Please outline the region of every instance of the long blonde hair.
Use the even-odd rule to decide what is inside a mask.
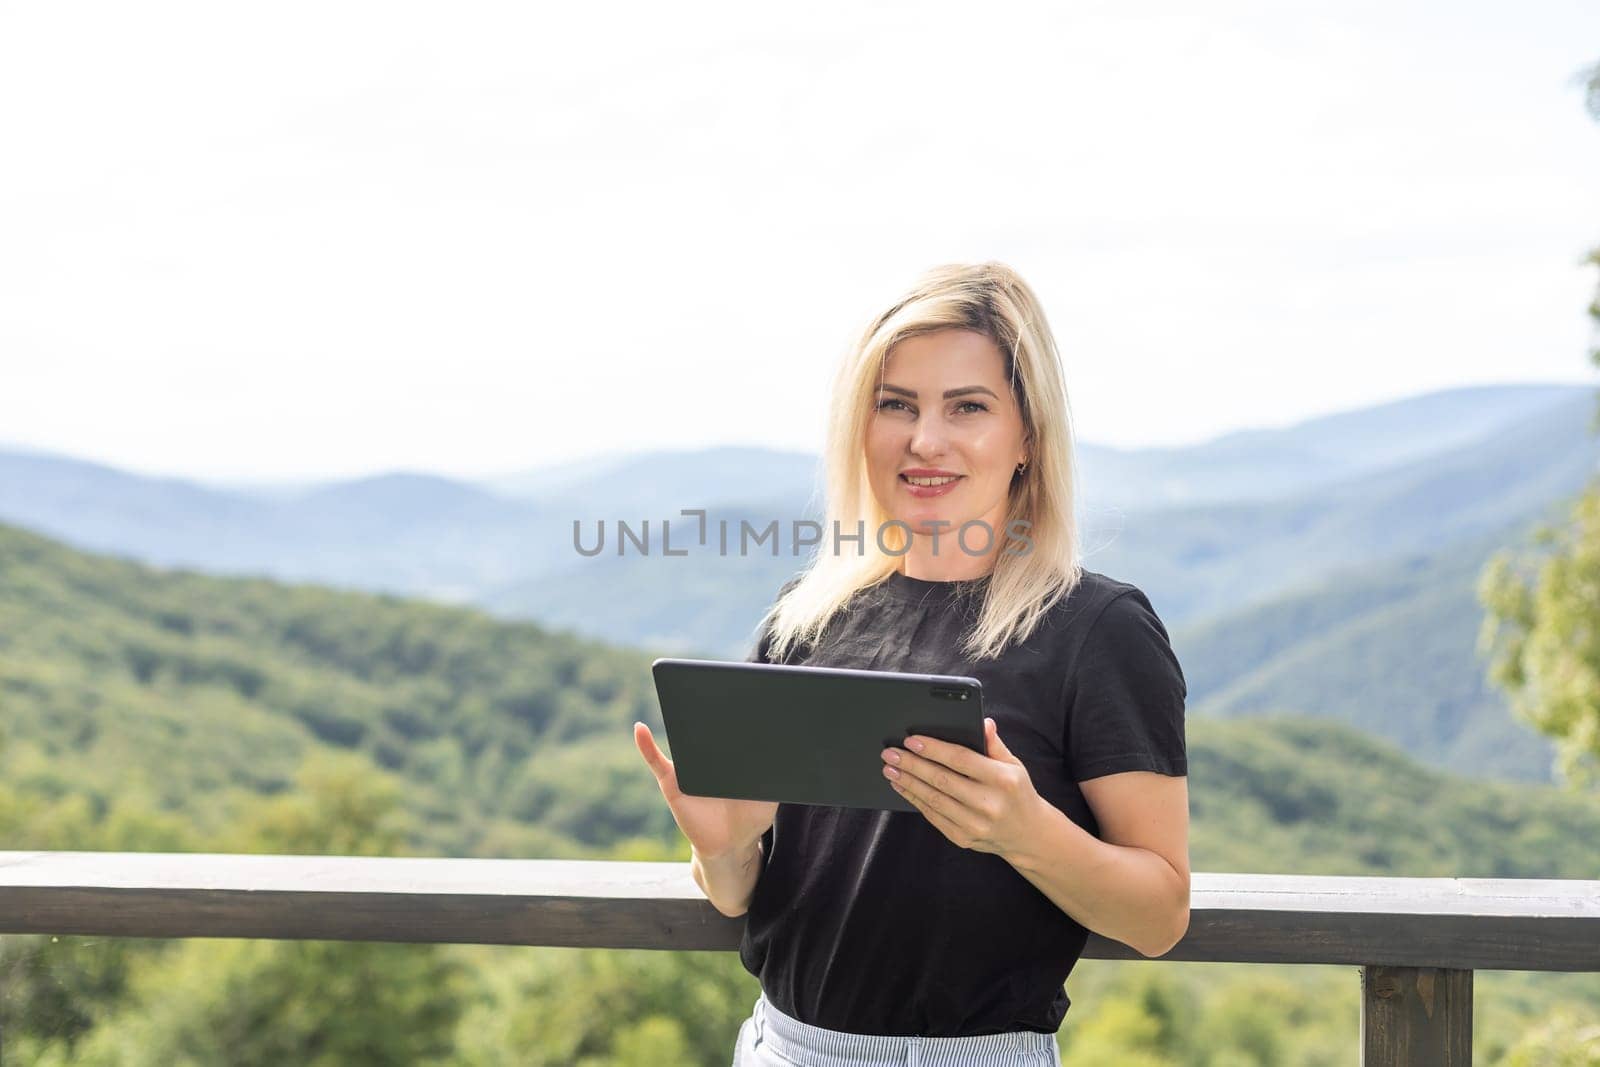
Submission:
[[[824,531],[821,546],[804,572],[787,583],[761,623],[771,629],[770,659],[780,661],[794,645],[814,643],[832,617],[861,589],[883,581],[898,568],[897,557],[907,546],[907,536],[880,506],[870,487],[865,452],[867,425],[889,351],[902,339],[952,328],[971,330],[990,338],[1001,352],[1021,412],[1029,454],[1024,473],[1013,479],[1006,519],[994,536],[1005,539],[1015,519],[1025,520],[1031,547],[1018,554],[1001,546],[977,620],[964,639],[963,653],[974,659],[993,658],[1012,641],[1027,637],[1054,603],[1073,589],[1082,577],[1080,534],[1074,508],[1077,479],[1072,423],[1059,352],[1040,303],[1031,288],[1009,266],[991,261],[978,264],[948,264],[929,269],[890,307],[872,319],[838,367],[832,389],[825,447]],[[864,529],[858,554],[835,550],[835,532],[850,538]],[[879,529],[886,551],[878,552]]]

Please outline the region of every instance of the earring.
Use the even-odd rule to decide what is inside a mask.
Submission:
[[[1017,466],[1016,471],[1016,475],[1021,476],[1025,472],[1027,465],[1026,461]]]

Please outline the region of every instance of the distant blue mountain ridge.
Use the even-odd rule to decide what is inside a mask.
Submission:
[[[1466,635],[1476,617],[1471,578],[1493,545],[1518,541],[1536,517],[1552,515],[1600,470],[1600,439],[1588,430],[1597,392],[1586,386],[1533,384],[1455,388],[1273,429],[1247,430],[1187,448],[1119,450],[1084,443],[1079,449],[1087,567],[1143,587],[1168,625],[1190,678],[1192,713],[1227,716],[1278,711],[1335,716],[1390,737],[1420,758],[1507,777],[1539,778],[1548,772],[1548,744],[1512,720],[1499,697],[1484,687]],[[755,624],[781,582],[805,564],[787,543],[742,557],[695,545],[683,508],[701,508],[734,526],[819,516],[818,458],[806,453],[729,447],[603,456],[476,482],[402,471],[278,492],[145,477],[70,458],[16,450],[0,452],[0,518],[92,551],[215,573],[251,574],[463,602],[621,644],[720,657],[745,656]],[[616,554],[615,522],[650,525],[651,555]],[[606,555],[586,559],[573,549],[574,519],[590,537],[603,518],[612,536]],[[690,548],[684,558],[660,555],[661,520],[670,518],[674,548]]]

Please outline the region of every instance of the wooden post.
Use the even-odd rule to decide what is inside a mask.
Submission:
[[[1410,1067],[1424,1065],[1443,1067],[1468,1067],[1471,1062],[1473,971],[1447,968],[1364,965],[1361,971],[1362,999],[1361,1029],[1362,1067]]]

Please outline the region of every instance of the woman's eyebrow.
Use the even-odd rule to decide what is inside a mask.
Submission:
[[[972,385],[955,389],[948,390],[943,393],[943,398],[948,399],[972,393],[985,393],[998,400],[999,398],[992,390],[980,385]],[[880,391],[894,393],[914,399],[918,396],[916,391],[885,383],[879,386]]]

